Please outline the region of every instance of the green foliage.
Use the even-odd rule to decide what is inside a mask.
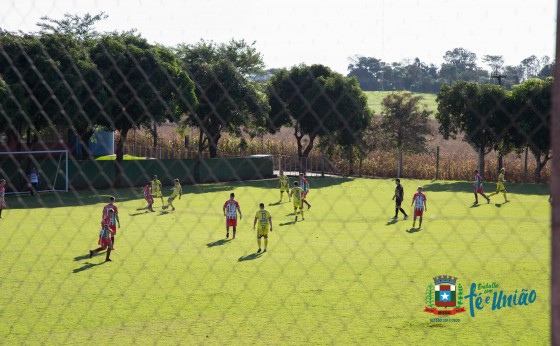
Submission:
[[[356,80],[345,77],[322,65],[300,65],[287,70],[277,71],[271,79],[267,88],[267,93],[271,109],[269,122],[271,131],[276,132],[282,127],[293,127],[297,143],[299,157],[307,157],[314,146],[314,142],[317,137],[328,136],[334,138],[337,143],[349,148],[361,139],[361,132],[365,130],[371,122],[372,115],[367,105],[367,98],[360,89]],[[308,139],[308,145],[304,148],[303,141],[305,135]]]
[[[459,308],[461,308],[463,304],[463,288],[461,284],[459,282],[458,286],[457,297],[457,303],[456,307]]]
[[[437,96],[438,110],[436,117],[439,123],[439,131],[445,139],[454,138],[459,134],[463,134],[463,139],[473,147],[479,154],[479,170],[484,174],[484,156],[499,145],[505,136],[503,129],[505,125],[504,119],[507,115],[507,102],[508,92],[503,88],[497,85],[483,84],[460,81],[452,85],[444,84]]]
[[[195,93],[199,102],[198,107],[188,112],[189,116],[183,123],[184,126],[193,126],[199,129],[199,144],[198,151],[200,156],[207,148],[211,157],[217,157],[218,142],[224,132],[234,135],[240,136],[243,129],[253,135],[263,133],[266,126],[266,118],[269,108],[266,97],[255,83],[248,78],[247,74],[259,71],[263,65],[262,59],[253,46],[248,45],[243,41],[232,41],[227,44],[216,44],[212,42],[201,41],[192,45],[181,45],[176,48],[176,53],[183,62],[191,77],[196,83]]]
[[[117,144],[117,161],[122,161],[122,148],[128,131],[134,127],[150,127],[153,123],[160,124],[167,120],[176,121],[184,114],[195,108],[197,103],[194,91],[194,85],[186,71],[181,68],[181,62],[166,48],[149,44],[146,40],[132,33],[112,33],[102,35],[91,51],[91,57],[96,66],[99,78],[103,80],[103,87],[108,96],[108,101],[104,105],[105,117],[99,121],[101,125],[118,130],[121,135],[121,139]]]
[[[527,146],[536,159],[537,165],[535,172],[535,181],[539,183],[542,168],[551,158],[551,136],[552,90],[553,80],[551,77],[544,80],[540,79],[530,79],[514,87],[511,92],[510,113],[511,120],[508,121],[510,125],[508,129],[510,143],[515,147],[521,149]]]
[[[396,148],[400,150],[411,152],[423,152],[427,150],[426,145],[426,136],[431,134],[428,121],[431,112],[425,108],[420,108],[421,96],[415,96],[410,93],[392,93],[383,98],[383,107],[385,116],[381,118],[380,129],[384,143],[387,149]]]
[[[426,300],[426,306],[430,308],[434,308],[435,307],[434,302],[434,286],[433,284],[429,284],[426,288],[426,292],[425,296]]]

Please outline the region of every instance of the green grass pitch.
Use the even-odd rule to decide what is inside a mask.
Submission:
[[[275,204],[280,196],[274,180],[184,187],[183,199],[176,201],[176,212],[162,212],[160,199],[155,201],[156,213],[135,210],[144,206],[140,189],[48,194],[36,198],[9,196],[0,224],[0,344],[77,344],[114,342],[120,344],[380,344],[549,344],[550,209],[546,186],[508,184],[510,203],[502,204],[502,195],[492,197],[492,203],[472,207],[471,183],[402,180],[406,192],[405,209],[410,214],[411,195],[418,184],[423,184],[429,204],[422,229],[411,230],[413,220],[390,222],[395,209],[391,200],[395,183],[389,180],[311,178],[310,210],[305,212],[305,221],[293,223],[292,203]],[[473,317],[467,312],[453,316],[461,321],[454,323],[433,322],[436,316],[424,312],[426,288],[435,275],[456,275],[467,293],[470,283],[497,282],[506,294],[524,288],[536,290],[537,298],[533,304],[492,311],[488,305]],[[89,260],[88,250],[96,247],[102,207],[110,194],[116,194],[122,227],[118,232],[111,263],[104,263],[102,253]],[[256,255],[257,246],[252,224],[259,202],[264,202],[271,213],[274,225],[267,254]],[[236,240],[226,240],[222,206],[233,190],[243,213]]]

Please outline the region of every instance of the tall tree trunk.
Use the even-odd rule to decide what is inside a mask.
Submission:
[[[478,148],[478,168],[479,174],[481,174],[484,178],[485,162],[485,155],[484,146],[483,148],[482,146]]]
[[[352,145],[350,145],[348,149],[347,147],[347,154],[349,165],[349,176],[353,176],[355,172],[354,171],[354,149]]]
[[[301,161],[300,159],[301,165],[300,172],[305,173],[307,172],[307,161],[310,151],[313,149],[314,145],[314,141],[316,137],[316,133],[312,133],[310,134],[309,135],[309,143],[306,147],[304,151],[302,152]]]
[[[124,145],[126,141],[127,135],[130,129],[131,128],[125,127],[119,130],[120,134],[119,142],[118,140],[117,145],[116,153],[115,168],[115,179],[114,179],[116,187],[124,187],[124,175],[123,168],[122,164],[124,156]]]
[[[397,156],[398,154],[397,161],[398,159],[397,166],[398,164],[397,171],[397,178],[401,178],[402,176],[402,169],[403,161],[402,148],[398,148],[398,151]]]
[[[503,166],[503,157],[502,153],[498,151],[498,172],[500,171]]]
[[[201,181],[200,172],[200,168],[202,160],[202,156],[204,148],[204,133],[202,127],[199,131],[198,148],[193,169],[193,177],[196,183],[200,183]]]
[[[89,128],[82,131],[81,132],[78,128],[79,134],[78,132],[79,145],[80,145],[82,149],[82,153],[81,157],[83,160],[87,160],[92,159],[92,155],[88,145],[90,139],[94,132],[92,128]]]
[[[158,158],[157,154],[158,140],[157,124],[155,123],[154,122],[152,131],[153,135],[153,147],[154,153],[153,157]]]
[[[209,145],[208,150],[209,148],[209,154],[210,158],[216,158],[217,156],[218,143],[221,137],[221,135],[217,135],[215,136],[211,136],[211,138],[209,140]]]
[[[540,151],[534,151],[533,154],[536,160],[536,166],[534,174],[534,177],[535,183],[541,183],[542,175],[542,170],[550,159],[550,157],[548,153],[544,156],[543,160],[541,161],[542,152]]]

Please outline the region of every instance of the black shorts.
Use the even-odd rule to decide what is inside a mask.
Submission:
[[[398,199],[398,197],[395,201],[395,206],[398,208],[402,207],[401,206],[401,202],[402,204],[403,199]]]

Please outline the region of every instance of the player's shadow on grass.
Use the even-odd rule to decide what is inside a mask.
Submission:
[[[411,228],[406,230],[406,232],[410,234],[413,233],[420,232],[421,230],[421,228],[419,227],[417,228]]]
[[[296,224],[296,221],[288,221],[290,222],[280,223],[279,226],[285,226],[292,225]]]
[[[272,206],[277,206],[285,203],[289,203],[288,202],[278,201],[274,203],[270,203],[267,205]]]
[[[147,211],[141,211],[143,212],[132,213],[134,214],[129,214],[129,216],[134,216],[143,215],[149,212]]]
[[[238,262],[248,261],[257,259],[261,257],[262,255],[262,253],[253,253],[245,256],[241,256],[238,260]]]
[[[158,215],[156,216],[159,216],[166,215],[170,213],[169,211],[160,211]]]
[[[74,273],[78,273],[94,267],[105,263],[107,262],[101,262],[96,264],[94,263],[86,262],[82,267],[74,269],[73,272]],[[89,257],[88,255],[87,257]]]
[[[386,226],[393,225],[397,223],[399,221],[397,220],[393,220],[393,219],[389,221],[386,223]]]
[[[212,242],[206,244],[207,247],[210,248],[212,247],[224,245],[230,243],[232,239],[222,239]]]

